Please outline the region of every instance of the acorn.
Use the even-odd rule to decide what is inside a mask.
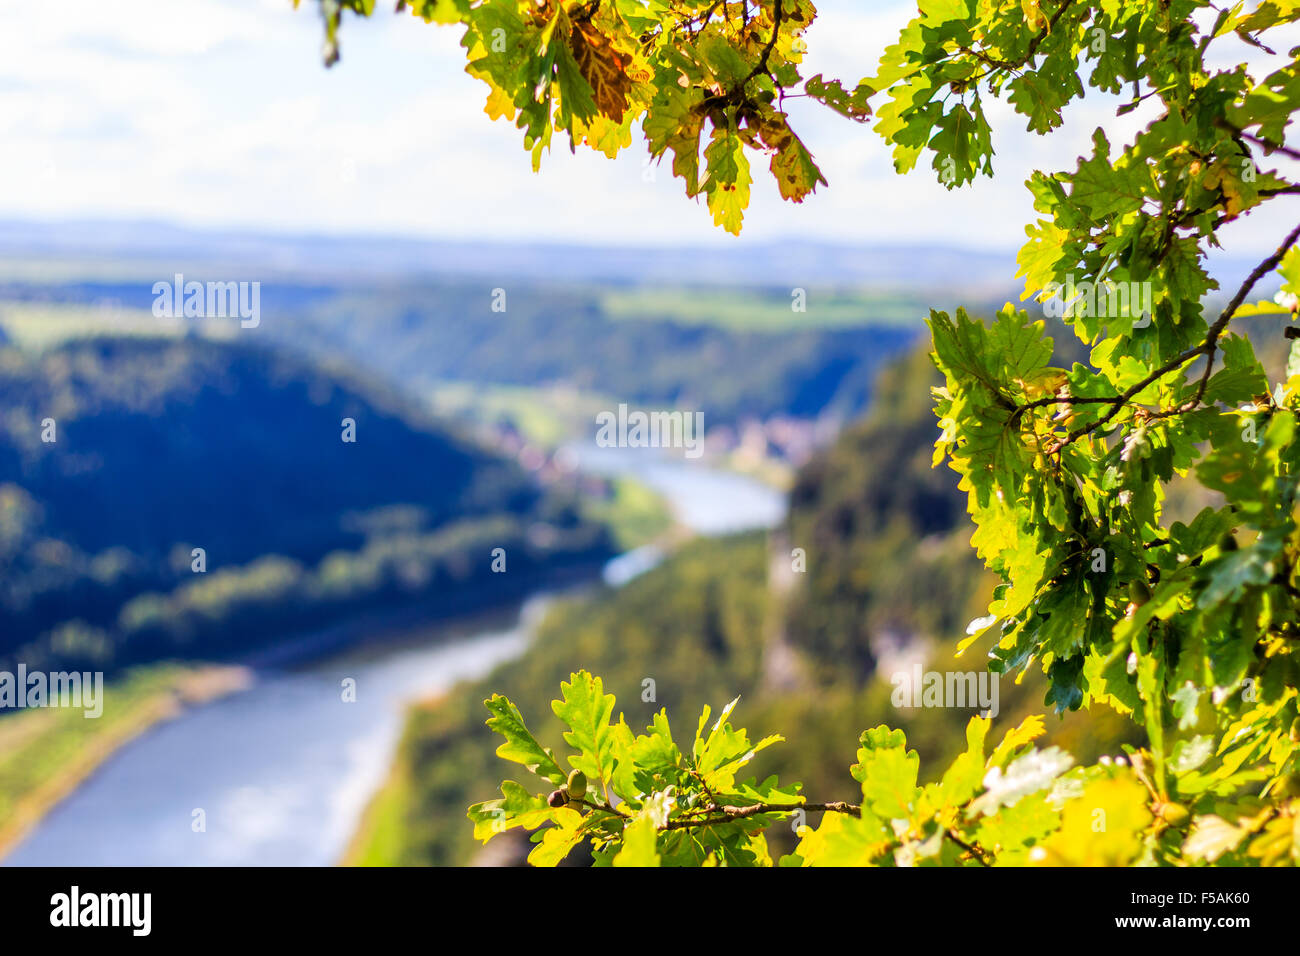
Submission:
[[[1189,818],[1189,813],[1187,809],[1181,805],[1176,803],[1163,803],[1158,810],[1159,816],[1170,826],[1175,827],[1179,827],[1185,824]]]
[[[567,789],[570,799],[575,800],[581,800],[585,795],[587,791],[587,779],[584,773],[578,769],[573,769],[570,773],[567,779]]]
[[[548,805],[553,808],[557,808],[565,806],[568,801],[568,796],[564,789],[556,789],[549,794],[547,800]]]
[[[1140,606],[1146,603],[1151,597],[1151,592],[1147,583],[1144,578],[1135,578],[1130,582],[1129,589],[1130,598],[1134,605]]]

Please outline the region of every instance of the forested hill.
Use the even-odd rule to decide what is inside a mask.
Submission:
[[[345,292],[310,309],[310,319],[324,343],[358,356],[400,381],[456,380],[526,386],[565,382],[587,391],[634,402],[678,405],[703,411],[710,426],[744,418],[784,414],[810,418],[832,409],[848,417],[864,405],[877,367],[915,339],[918,312],[905,313],[910,320],[873,318],[871,302],[841,303],[840,310],[858,309],[858,327],[819,328],[819,299],[813,295],[808,313],[793,312],[790,289],[768,290],[744,300],[734,322],[696,318],[722,296],[703,289],[682,289],[660,296],[568,286],[512,285],[504,289],[504,311],[493,312],[490,288],[464,283],[357,293]]]
[[[463,551],[479,537],[499,545],[523,541],[526,526],[542,520],[575,538],[552,535],[557,547],[604,553],[608,547],[600,530],[584,526],[573,507],[544,494],[519,467],[478,449],[374,385],[263,350],[189,337],[169,340],[122,338],[78,341],[38,355],[0,349],[0,632],[0,654],[31,641],[120,659],[152,655],[181,640],[198,654],[257,635],[234,636],[240,607],[267,633],[309,607],[426,591],[470,559]],[[203,548],[204,572],[195,570],[194,548]],[[253,605],[275,612],[258,620]],[[529,557],[522,548],[517,556],[522,570]]]
[[[871,380],[880,364],[915,340],[923,310],[912,295],[804,288],[799,302],[789,287],[756,288],[743,294],[721,287],[619,287],[517,280],[505,276],[495,279],[405,279],[386,283],[275,279],[260,285],[260,324],[244,333],[253,340],[352,364],[412,392],[454,380],[480,386],[571,386],[587,393],[658,406],[677,406],[704,411],[708,426],[779,415],[813,418],[828,411],[850,418],[865,405]],[[87,328],[105,322],[99,311],[119,310],[154,325],[152,279],[29,281],[0,278],[0,315],[49,306],[85,313]],[[201,281],[229,274],[210,269],[192,276]]]
[[[363,394],[323,371],[270,353],[197,340],[145,341],[107,339],[71,345],[31,361],[15,360],[5,365],[0,391],[8,415],[1,425],[0,476],[38,494],[45,532],[93,553],[118,544],[147,559],[163,558],[178,542],[205,547],[213,563],[241,563],[268,551],[309,558],[357,541],[357,532],[343,527],[343,516],[390,505],[419,503],[431,525],[483,508],[487,500],[525,510],[535,495],[518,471],[488,458],[375,394]],[[57,441],[42,442],[41,419],[54,418]],[[344,418],[356,421],[356,442],[343,441]],[[494,494],[471,496],[471,481],[495,486]]]
[[[933,444],[937,431],[928,387],[942,383],[926,350],[919,348],[881,372],[871,411],[802,469],[791,492],[790,545],[806,552],[809,567],[794,595],[789,624],[790,639],[816,668],[819,681],[830,684],[864,680],[876,666],[873,642],[889,634],[902,641],[914,636],[958,634],[981,610],[983,574],[971,548],[965,498],[951,469],[932,467]]]

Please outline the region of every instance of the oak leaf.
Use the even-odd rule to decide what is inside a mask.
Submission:
[[[631,58],[614,47],[609,37],[603,33],[589,20],[575,20],[570,35],[570,49],[582,75],[591,87],[596,105],[601,114],[620,123],[628,107],[628,97],[634,83],[627,71]]]

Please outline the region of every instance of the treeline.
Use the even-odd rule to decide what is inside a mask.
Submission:
[[[597,562],[614,551],[605,529],[583,517],[575,495],[543,489],[514,463],[483,451],[391,393],[347,374],[267,351],[197,339],[161,340],[119,338],[75,342],[37,356],[0,348],[0,581],[0,657],[20,656],[31,666],[54,661],[116,666],[160,656],[218,655],[253,647],[290,629],[316,626],[337,614],[513,586],[547,566]],[[510,574],[493,575],[492,549],[505,548]]]

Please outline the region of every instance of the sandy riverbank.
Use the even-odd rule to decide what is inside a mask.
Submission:
[[[104,715],[90,720],[77,711],[46,709],[26,711],[0,717],[0,860],[53,808],[123,746],[160,723],[174,718],[185,710],[247,688],[253,679],[251,670],[242,666],[161,664],[140,669],[106,686]]]

